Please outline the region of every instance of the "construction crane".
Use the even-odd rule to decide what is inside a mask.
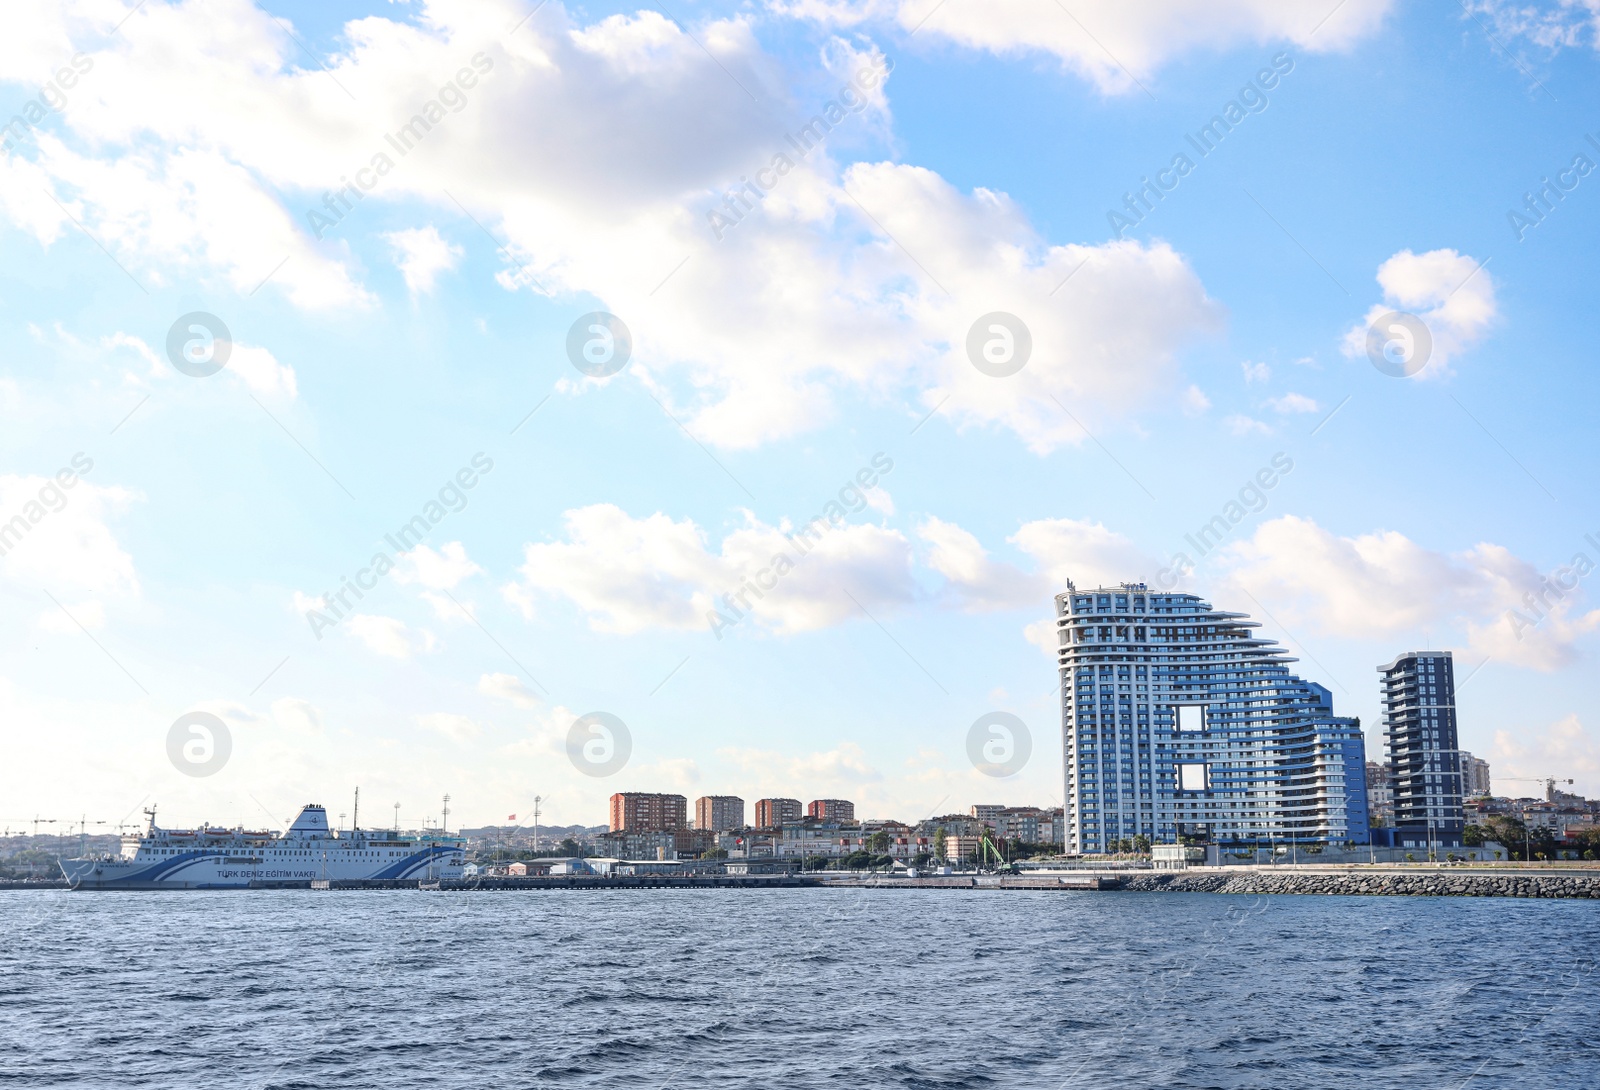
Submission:
[[[1545,797],[1547,802],[1553,802],[1557,783],[1573,784],[1574,780],[1569,778],[1564,780],[1552,777],[1538,778],[1530,778],[1508,777],[1494,777],[1500,781],[1517,782],[1533,782],[1545,784],[1546,793]],[[1525,846],[1525,859],[1531,860],[1531,838],[1532,826],[1524,821]]]
[[[1494,779],[1498,781],[1515,782],[1535,782],[1544,784],[1546,792],[1546,801],[1554,801],[1555,785],[1561,783],[1572,785],[1576,782],[1572,778],[1560,779],[1552,777],[1538,778],[1526,778],[1495,776]]]

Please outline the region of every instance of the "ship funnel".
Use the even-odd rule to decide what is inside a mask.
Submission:
[[[288,835],[305,837],[326,836],[330,833],[326,811],[321,805],[305,805],[290,827]]]

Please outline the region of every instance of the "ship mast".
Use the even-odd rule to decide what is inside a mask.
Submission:
[[[359,786],[355,787],[354,804],[354,810],[352,820],[352,834],[359,833]]]

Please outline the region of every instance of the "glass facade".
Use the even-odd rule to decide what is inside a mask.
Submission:
[[[1066,851],[1107,852],[1119,841],[1141,835],[1156,843],[1175,843],[1178,837],[1223,844],[1368,843],[1364,745],[1358,720],[1335,717],[1329,690],[1289,673],[1290,658],[1274,641],[1259,637],[1247,614],[1218,611],[1195,595],[1153,591],[1141,583],[1080,590],[1071,585],[1055,598],[1063,715]]]
[[[1464,827],[1462,753],[1459,749],[1452,653],[1448,651],[1412,651],[1380,667],[1384,715],[1385,738],[1393,771],[1394,823],[1398,843],[1403,846],[1461,846]]]

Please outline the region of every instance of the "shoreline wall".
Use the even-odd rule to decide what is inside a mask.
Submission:
[[[1286,874],[1251,870],[1233,874],[1146,873],[1127,877],[1118,888],[1128,892],[1203,892],[1212,893],[1398,896],[1445,896],[1600,899],[1600,878],[1587,875],[1552,875],[1478,874],[1458,872],[1416,873]]]

